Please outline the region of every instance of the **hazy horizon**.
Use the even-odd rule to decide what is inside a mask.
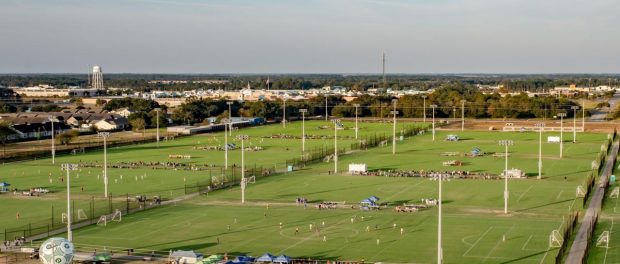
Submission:
[[[256,1],[176,0],[93,1],[65,0],[52,1],[36,0],[7,0],[0,11],[0,32],[3,37],[0,47],[4,52],[0,65],[0,74],[86,74],[90,65],[102,65],[104,73],[149,74],[226,74],[230,75],[323,74],[372,75],[381,74],[381,52],[386,52],[386,71],[390,74],[435,75],[512,74],[617,74],[620,70],[619,64],[620,22],[620,4],[612,0],[589,1],[575,0],[507,0],[503,1],[483,0],[319,0],[297,1],[275,0]]]

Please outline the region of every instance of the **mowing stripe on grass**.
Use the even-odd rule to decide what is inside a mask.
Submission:
[[[491,226],[476,240],[473,245],[471,245],[469,249],[462,255],[464,257],[473,249],[484,236],[494,228],[494,226]]]

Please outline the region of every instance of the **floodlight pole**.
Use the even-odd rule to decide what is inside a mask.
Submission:
[[[432,106],[431,104],[432,112],[432,140],[435,141],[435,108],[438,106],[434,104]]]
[[[508,199],[509,195],[508,188],[508,160],[508,146],[512,145],[514,144],[513,140],[501,140],[500,139],[499,144],[505,146],[505,165],[504,176],[505,180],[504,199],[504,214],[508,214]]]
[[[558,113],[558,117],[559,115],[561,119],[561,128],[560,145],[560,158],[564,157],[563,156],[563,119],[566,115],[566,113]]]
[[[442,237],[442,186],[443,176],[440,172],[438,175],[439,176],[438,183],[439,187],[438,200],[438,236],[437,255],[437,262],[438,264],[442,264],[443,262]]]
[[[542,131],[544,127],[544,123],[538,123],[534,125],[539,128],[539,150],[538,169],[538,175],[537,179],[542,179]]]
[[[396,109],[396,105],[398,101],[399,100],[395,99],[391,102],[393,102],[393,108],[394,110],[392,111],[393,117],[393,131],[392,150],[392,154],[395,155],[396,153],[396,116],[398,113],[398,111]]]
[[[360,104],[354,104],[355,110],[355,138],[357,141],[358,137],[358,109],[360,106]]]
[[[238,135],[237,138],[241,140],[241,184],[242,200],[242,204],[246,203],[245,202],[245,191],[247,183],[245,177],[244,155],[245,150],[244,147],[244,141],[249,138],[248,137],[247,135]]]
[[[229,168],[228,167],[228,146],[227,139],[228,135],[227,132],[228,125],[226,120],[224,120],[224,125],[225,131],[224,135],[225,139],[225,143],[224,147],[225,151],[225,169]]]
[[[466,101],[465,100],[461,100],[461,104],[462,108],[461,115],[461,119],[462,123],[461,130],[464,131],[464,105]]]
[[[107,139],[110,135],[110,133],[108,132],[99,132],[97,135],[103,139],[104,151],[104,165],[103,169],[104,183],[104,197],[108,198],[108,185],[107,166]]]
[[[282,119],[283,128],[286,128],[286,101],[287,100],[283,99],[283,121]]]
[[[73,170],[77,170],[77,164],[62,164],[61,168],[67,172],[67,214],[66,212],[67,218],[67,238],[70,243],[73,239],[72,231],[71,226],[72,219],[71,216],[71,210],[70,189],[70,171]]]
[[[156,112],[156,124],[157,122],[156,130],[156,134],[157,140],[156,138],[157,146],[158,148],[159,146],[160,139],[159,130],[159,113],[161,110],[160,108],[156,108],[154,109]]]
[[[302,154],[305,153],[305,118],[305,114],[307,111],[307,109],[299,109],[299,110],[302,115]]]
[[[582,109],[582,131],[585,132],[585,102],[583,98],[582,100],[582,107],[581,105]]]
[[[53,116],[49,116],[49,120],[51,121],[51,141],[52,145],[51,146],[52,164],[55,164],[55,144],[54,133],[55,135],[54,126],[54,121],[55,121]]]
[[[423,122],[426,123],[426,100],[427,96],[426,95],[422,95],[423,101]]]
[[[337,138],[337,128],[340,121],[339,119],[332,120],[332,121],[334,125],[334,174],[336,174],[338,170],[338,157]]]
[[[232,136],[232,118],[231,105],[234,103],[231,101],[227,101],[227,104],[229,108],[229,116],[230,124],[229,122],[230,128],[228,130],[229,136]]]
[[[325,96],[325,119],[327,122],[328,118],[328,98],[326,94]]]
[[[576,143],[576,112],[579,107],[577,106],[572,106],[570,107],[574,110],[573,119],[573,143]]]

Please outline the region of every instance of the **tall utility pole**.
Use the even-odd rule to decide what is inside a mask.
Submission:
[[[283,121],[282,119],[283,128],[286,128],[286,101],[284,98],[283,103]]]
[[[566,113],[558,113],[558,115],[561,119],[561,127],[560,144],[560,158],[564,157],[563,156],[563,119],[566,115]]]
[[[441,173],[438,173],[438,190],[439,188],[438,194],[438,198],[437,203],[438,201],[438,235],[437,256],[437,262],[438,264],[442,264],[443,262],[442,240],[442,186],[443,176],[445,176]]]
[[[508,147],[514,144],[513,140],[500,140],[499,143],[500,145],[505,146],[505,165],[504,176],[505,180],[504,197],[504,214],[508,214],[508,200],[509,196],[508,187]]]
[[[574,112],[573,117],[573,143],[576,143],[576,120],[577,116],[576,115],[577,111],[579,108],[579,106],[571,106],[571,110],[572,108]]]
[[[435,141],[435,108],[438,106],[434,104],[430,106],[432,109],[432,140]]]
[[[582,131],[585,132],[585,102],[583,98],[582,100],[582,106],[581,104],[582,110]]]
[[[325,96],[325,119],[327,122],[328,118],[328,98],[326,94]]]
[[[302,154],[306,153],[305,152],[305,113],[309,110],[305,109],[299,109],[299,111],[302,115]]]
[[[461,114],[461,118],[462,124],[461,128],[463,128],[460,130],[464,131],[464,105],[466,101],[464,100],[459,101],[461,102],[462,109]]]
[[[108,198],[108,185],[109,179],[108,181],[107,166],[107,139],[110,135],[110,133],[108,132],[99,132],[97,135],[103,139],[104,151],[104,165],[103,169],[104,187],[104,197]]]
[[[360,106],[360,104],[354,104],[355,110],[355,139],[358,139],[358,129],[359,131],[358,124],[358,109]]]
[[[232,118],[231,105],[234,103],[231,101],[227,101],[227,104],[229,109],[228,113],[229,111],[229,122],[230,120],[229,124],[230,126],[228,130],[229,136],[232,136]],[[249,84],[248,85],[249,87]]]
[[[337,138],[337,130],[338,126],[340,123],[340,119],[335,119],[331,121],[334,125],[334,174],[336,174],[338,170],[338,157]]]
[[[422,95],[423,101],[423,122],[426,123],[426,100],[427,96],[426,95]]]
[[[52,160],[52,164],[55,164],[55,138],[54,123],[56,120],[56,118],[52,116],[49,116],[48,118],[51,122],[51,150]]]
[[[387,89],[386,77],[385,72],[385,58],[386,56],[384,51],[382,54],[382,68],[383,84],[383,88],[386,89]]]
[[[244,204],[245,200],[245,191],[247,183],[245,176],[244,157],[244,151],[245,153],[244,146],[244,141],[248,139],[250,137],[247,135],[239,135],[238,134],[237,139],[241,140],[241,182],[242,200],[242,204]]]
[[[227,131],[228,127],[228,120],[225,119],[220,122],[223,122],[225,130],[224,136],[225,138],[225,143],[224,147],[225,153],[225,169],[229,168],[228,167],[228,148],[229,148],[227,139],[228,137]]]
[[[543,123],[539,123],[535,124],[535,127],[538,127],[539,131],[539,150],[538,169],[538,175],[537,179],[542,179],[542,132],[544,128],[545,124]]]
[[[453,122],[457,121],[456,120],[456,108],[454,105],[452,111],[453,109]]]
[[[152,110],[156,111],[156,137],[157,147],[159,147],[160,138],[159,131],[159,112],[162,110],[159,108],[155,108]]]
[[[67,180],[66,178],[67,186],[67,214],[66,212],[67,218],[67,238],[70,243],[73,239],[72,231],[71,226],[72,219],[71,216],[71,210],[70,189],[70,171],[79,169],[77,164],[62,164],[61,168],[67,172]]]
[[[394,99],[392,100],[393,104],[393,111],[390,112],[393,114],[393,133],[392,152],[394,156],[396,153],[396,116],[398,113],[398,111],[396,109],[396,105],[398,101],[397,99]]]

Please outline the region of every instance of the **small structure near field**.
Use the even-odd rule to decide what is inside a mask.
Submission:
[[[443,166],[461,166],[463,165],[461,161],[455,160],[451,160],[449,161],[445,161],[443,162]]]
[[[458,135],[448,135],[445,139],[445,141],[450,141],[455,142],[460,140],[458,139],[460,139]]]
[[[507,176],[509,178],[517,178],[517,179],[521,178],[525,178],[525,173],[521,170],[512,168],[512,169],[505,171],[501,174],[502,178],[503,176]]]
[[[367,165],[365,164],[360,164],[353,163],[349,164],[349,173],[352,174],[359,174],[366,173],[367,171]]]
[[[379,209],[379,205],[377,203],[378,200],[380,200],[380,198],[373,195],[365,199],[360,202],[360,209],[363,210],[368,210]]]
[[[177,251],[171,252],[169,257],[169,261],[173,263],[193,264],[198,263],[202,263],[203,257],[202,253],[197,253],[193,251],[187,251],[179,250]]]
[[[558,136],[548,136],[547,139],[547,143],[560,143],[560,137]]]
[[[10,184],[6,182],[0,182],[0,192],[8,192],[9,190],[9,188]]]

